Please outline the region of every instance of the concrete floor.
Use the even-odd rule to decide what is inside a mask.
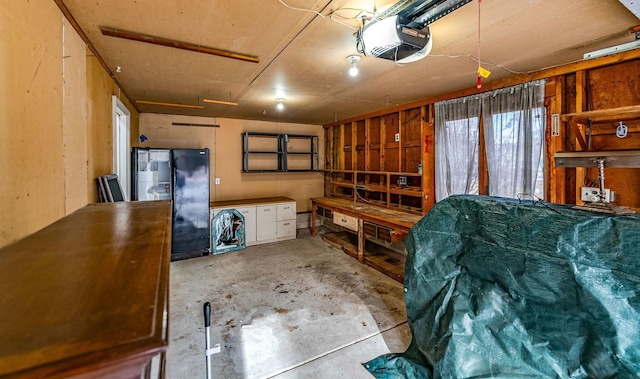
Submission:
[[[169,346],[167,356],[167,378],[205,378],[205,340],[203,304],[209,300],[212,306],[211,329],[211,344],[221,343],[222,352],[211,356],[212,378],[277,378],[281,379],[308,378],[373,378],[360,364],[383,354],[404,351],[412,338],[406,319],[402,285],[324,243],[319,237],[311,237],[307,230],[298,230],[298,239],[250,247],[241,250],[218,255],[173,262],[171,266],[170,285]]]

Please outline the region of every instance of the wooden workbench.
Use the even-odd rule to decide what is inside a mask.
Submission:
[[[120,202],[89,205],[56,222],[34,234],[0,250],[0,378],[140,378],[148,368],[150,360],[159,354],[163,356],[167,346],[168,282],[171,247],[171,204],[168,200],[147,202]]]
[[[335,219],[335,215],[346,216],[346,227],[355,233],[355,240],[344,234],[324,237],[325,241],[339,248],[358,259],[362,263],[366,264],[401,282],[403,281],[404,262],[405,256],[389,250],[386,254],[383,249],[366,247],[366,237],[374,237],[391,242],[402,242],[409,231],[422,217],[414,214],[334,197],[323,197],[321,198],[312,198],[312,225],[311,229],[312,235],[316,236],[316,217],[320,212],[323,216]],[[353,218],[355,225],[349,222]],[[383,229],[384,233],[379,233],[379,229]],[[379,234],[385,234],[382,239]]]

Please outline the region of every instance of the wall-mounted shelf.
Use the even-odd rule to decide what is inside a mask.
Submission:
[[[296,172],[319,171],[318,137],[313,135],[251,132],[243,132],[243,172],[249,173],[264,172]]]
[[[435,197],[435,183],[433,179],[435,170],[435,158],[433,146],[434,124],[431,106],[420,106],[375,115],[357,120],[325,126],[325,196],[351,200],[363,204],[377,205],[385,208],[423,215],[432,207]]]
[[[330,184],[333,188],[332,196],[340,198],[352,200],[356,202],[371,204],[418,214],[422,214],[422,200],[423,196],[422,185],[422,174],[398,172],[365,171],[343,170],[327,170],[326,175],[330,176]]]

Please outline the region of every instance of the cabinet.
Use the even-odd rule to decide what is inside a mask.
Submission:
[[[277,239],[277,228],[276,224],[277,218],[277,208],[275,204],[270,204],[268,205],[261,205],[256,207],[256,213],[257,225],[259,226],[257,230],[257,241],[269,241]]]
[[[211,216],[212,218],[219,212],[224,209],[235,209],[245,217],[246,246],[296,238],[296,204],[294,200],[284,197],[272,197],[270,198],[247,199],[213,202],[210,203],[211,207]]]
[[[145,202],[125,202],[90,204],[23,239],[0,249],[0,288],[2,292],[0,299],[0,334],[2,341],[0,348],[0,377],[5,378],[140,378],[155,356],[161,355],[160,376],[164,377],[164,357],[168,342],[168,314],[172,207],[169,200]]]
[[[243,135],[243,172],[279,172],[302,171],[319,171],[318,137],[313,135],[286,134],[251,132],[245,132]]]

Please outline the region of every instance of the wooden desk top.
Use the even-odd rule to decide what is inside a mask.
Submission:
[[[295,200],[285,197],[269,197],[265,198],[243,199],[236,200],[216,201],[210,202],[210,208],[223,208],[237,206],[244,206],[259,205],[271,203],[278,203],[295,202]]]
[[[171,204],[168,200],[147,202],[121,202],[89,205],[39,231],[34,234],[0,250],[0,377],[59,378],[79,375],[83,377],[104,377],[107,373],[115,377],[140,377],[141,369],[150,358],[166,350],[167,341],[168,281],[171,247]]]
[[[320,198],[311,198],[312,204],[316,204],[340,211],[348,215],[350,215],[374,222],[378,222],[384,225],[389,225],[407,230],[409,229],[422,218],[422,216],[400,211],[362,203],[339,198],[329,197],[322,197]]]

